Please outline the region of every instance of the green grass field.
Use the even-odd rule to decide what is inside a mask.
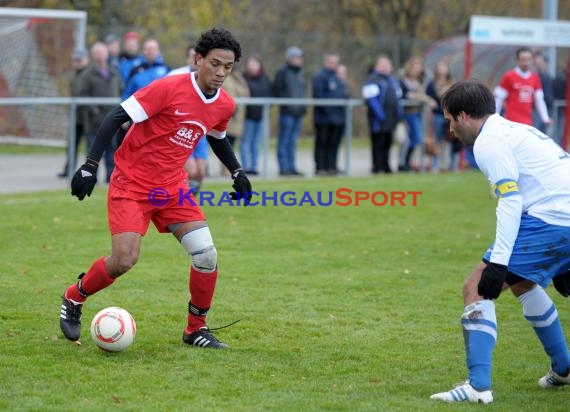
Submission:
[[[8,144],[0,143],[0,154],[60,154],[65,154],[65,148],[61,147],[40,146],[30,145],[24,145]],[[80,154],[85,152],[83,145],[80,148]]]
[[[498,301],[499,339],[494,355],[495,403],[485,406],[470,404],[448,405],[429,400],[430,394],[448,389],[466,377],[460,320],[462,283],[494,237],[495,205],[484,177],[474,171],[456,175],[402,175],[361,178],[335,178],[253,181],[257,191],[334,191],[340,187],[366,191],[423,191],[416,207],[337,206],[321,207],[204,207],[219,254],[220,276],[209,320],[213,328],[241,318],[241,322],[216,334],[233,347],[227,352],[189,348],[180,341],[186,318],[189,259],[171,235],[159,235],[152,226],[144,239],[140,262],[113,286],[90,298],[84,309],[82,347],[73,346],[62,337],[58,323],[60,296],[67,285],[97,257],[109,253],[110,241],[107,226],[104,189],[97,188],[93,196],[80,204],[65,191],[0,196],[0,283],[0,410],[13,411],[425,411],[489,410],[496,411],[567,411],[570,407],[570,388],[547,393],[535,383],[548,369],[549,363],[514,297],[508,292]],[[132,312],[138,328],[135,344],[123,353],[109,355],[92,344],[88,328],[94,313],[107,306],[120,306]],[[570,334],[570,304],[549,288],[560,313],[563,327]],[[203,190],[230,190],[229,185],[207,182]]]

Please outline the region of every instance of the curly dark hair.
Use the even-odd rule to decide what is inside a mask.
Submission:
[[[235,58],[235,62],[239,61],[241,57],[241,47],[239,43],[228,30],[217,28],[213,28],[203,33],[202,33],[196,44],[195,49],[196,53],[198,53],[205,58],[209,52],[214,49],[220,49],[233,51]]]

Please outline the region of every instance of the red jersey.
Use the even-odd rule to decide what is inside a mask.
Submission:
[[[235,103],[232,97],[220,88],[213,97],[207,98],[198,87],[194,74],[180,74],[157,79],[149,85],[139,90],[120,104],[134,122],[115,155],[115,173],[135,185],[134,190],[144,192],[157,188],[170,188],[177,185],[186,175],[183,169],[185,162],[192,153],[199,140],[207,134],[219,138],[225,138],[227,125],[235,109]]]
[[[529,125],[533,125],[533,116],[534,96],[537,91],[542,90],[542,86],[539,75],[531,71],[528,76],[522,76],[515,70],[510,70],[504,74],[499,83],[498,87],[503,89],[507,94],[504,104],[504,117],[509,120]]]

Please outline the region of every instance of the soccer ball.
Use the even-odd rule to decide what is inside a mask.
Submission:
[[[92,320],[90,329],[93,340],[100,349],[110,352],[119,352],[129,347],[134,341],[136,330],[136,326],[135,321],[128,311],[118,307],[108,307],[98,312]]]

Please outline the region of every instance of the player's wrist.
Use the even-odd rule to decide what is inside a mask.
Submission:
[[[95,160],[88,157],[86,160],[85,164],[91,166],[95,168],[98,168],[99,162]]]
[[[241,173],[245,174],[244,169],[240,167],[231,172],[232,179],[234,179],[235,180]]]

